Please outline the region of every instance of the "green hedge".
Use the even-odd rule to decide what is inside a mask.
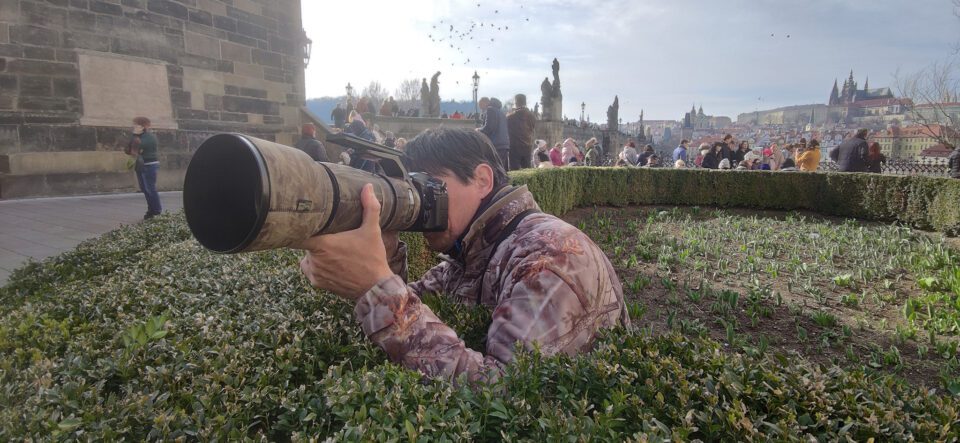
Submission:
[[[623,206],[637,204],[691,205],[783,210],[810,210],[824,215],[850,217],[873,221],[898,221],[921,229],[934,230],[954,235],[960,233],[960,180],[941,178],[865,174],[692,170],[620,168],[593,168],[581,167],[511,172],[514,184],[527,184],[543,209],[549,213],[562,214],[576,207],[596,205]]]
[[[387,363],[384,354],[363,336],[352,317],[352,306],[337,297],[309,289],[297,266],[299,252],[272,251],[234,256],[212,255],[189,237],[181,214],[168,214],[139,225],[123,228],[60,256],[17,270],[0,292],[0,441],[46,440],[279,440],[414,441],[593,440],[707,441],[812,440],[952,441],[960,437],[960,401],[948,393],[908,387],[892,377],[816,366],[781,356],[753,357],[730,353],[714,341],[681,336],[651,337],[640,331],[610,331],[600,341],[595,352],[575,357],[522,354],[496,386],[456,387],[444,381],[424,382],[418,374]],[[956,181],[869,176],[573,168],[512,175],[516,183],[528,183],[544,209],[558,214],[582,205],[672,204],[815,210],[821,213],[909,223],[947,231],[958,224]],[[490,313],[428,296],[425,301],[474,347],[481,347]],[[411,251],[411,277],[423,272],[435,261],[417,235],[403,235]],[[862,200],[878,196],[889,198],[881,204]],[[824,198],[824,189],[838,189]]]

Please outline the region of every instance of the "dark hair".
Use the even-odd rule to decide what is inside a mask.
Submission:
[[[652,145],[648,144],[645,147],[645,152],[654,152],[654,148]]]
[[[516,94],[514,99],[515,101],[515,105],[518,107],[525,107],[527,103],[527,99],[525,95],[523,94]]]
[[[865,139],[869,133],[869,129],[865,128],[861,128],[856,131],[855,136],[856,137]]]
[[[140,126],[148,127],[152,124],[151,123],[149,119],[141,116],[142,117],[137,117],[133,119],[133,123]]]
[[[510,183],[507,175],[493,146],[485,136],[475,131],[462,129],[439,128],[426,130],[408,142],[405,149],[405,155],[413,171],[424,172],[434,175],[450,173],[457,177],[462,183],[466,183],[474,178],[474,169],[481,164],[487,164],[493,169],[494,189]]]
[[[808,147],[813,147],[820,146],[820,142],[819,141],[815,139],[811,139],[808,145]]]
[[[786,158],[781,166],[781,170],[783,168],[796,167],[795,161],[793,159],[787,158],[787,160]]]
[[[689,140],[685,139],[684,139],[682,140],[681,140],[680,144],[684,144],[689,143]]]
[[[723,138],[724,142],[725,141],[729,139],[731,139],[734,137],[730,134],[726,134]]]

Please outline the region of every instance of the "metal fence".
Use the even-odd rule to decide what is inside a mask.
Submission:
[[[881,170],[883,174],[898,175],[917,175],[935,177],[949,177],[949,166],[944,162],[932,159],[922,159],[918,160],[891,160],[882,165]],[[834,161],[822,161],[819,165],[819,170],[827,172],[838,170],[838,166]]]

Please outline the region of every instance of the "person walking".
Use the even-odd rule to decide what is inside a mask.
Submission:
[[[307,123],[302,126],[301,139],[295,144],[295,148],[299,149],[309,155],[314,161],[323,162],[328,162],[327,154],[324,145],[316,139],[316,126],[311,123]]]
[[[331,113],[331,118],[334,122],[334,126],[339,129],[343,130],[347,114],[345,110],[341,105],[341,103],[337,103],[335,107]]]
[[[496,98],[492,98],[483,97],[479,102],[480,108],[485,110],[482,126],[476,130],[487,136],[498,153],[501,159],[504,169],[509,170],[510,161],[510,141],[507,120],[502,108],[502,103]]]
[[[154,133],[150,130],[151,126],[150,120],[145,117],[137,117],[133,119],[134,126],[132,131],[133,135],[124,152],[135,158],[135,170],[139,187],[146,199],[147,209],[143,219],[146,220],[162,213],[162,207],[156,184],[159,170],[158,141]]]
[[[869,147],[866,140],[870,131],[866,128],[857,130],[853,137],[849,138],[829,152],[829,157],[838,164],[840,172],[863,172],[867,171],[868,163]]]
[[[874,142],[869,145],[867,163],[867,172],[876,173],[882,173],[882,168],[886,165],[887,161],[886,156],[882,154],[880,143]]]
[[[680,143],[678,147],[673,151],[672,158],[674,162],[681,160],[686,163],[688,158],[687,151],[687,145],[689,144],[689,140],[683,139]]]
[[[516,94],[514,98],[515,104],[515,109],[506,117],[509,137],[510,165],[510,170],[530,168],[530,163],[533,146],[533,140],[536,123],[536,119],[532,112],[527,108],[527,97],[523,94]]]

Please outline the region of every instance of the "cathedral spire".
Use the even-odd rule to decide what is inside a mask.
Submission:
[[[834,83],[830,97],[828,103],[831,106],[839,104],[839,96],[838,81],[836,78]]]
[[[869,77],[867,76],[865,81],[864,88],[863,88],[865,92],[869,90]]]

